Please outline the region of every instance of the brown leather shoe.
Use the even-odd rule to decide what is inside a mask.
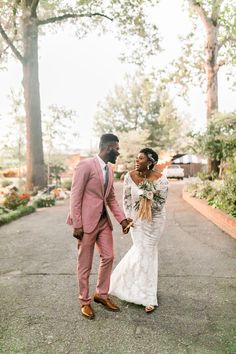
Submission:
[[[97,294],[95,294],[94,297],[94,301],[97,303],[101,303],[107,310],[116,312],[120,311],[119,307],[115,304],[112,301],[108,296],[106,299],[102,298]]]
[[[81,307],[81,311],[82,315],[89,319],[93,319],[94,317],[94,313],[92,308],[91,305],[87,304],[89,305],[82,305]]]

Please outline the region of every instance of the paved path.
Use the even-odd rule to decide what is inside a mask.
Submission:
[[[229,354],[236,353],[236,341],[235,337],[236,317],[235,305],[236,293],[236,242],[193,209],[181,199],[182,182],[172,182],[170,186],[168,201],[168,214],[165,232],[160,244],[159,257],[160,270],[159,279],[159,299],[160,307],[152,314],[146,315],[142,307],[118,301],[122,311],[116,314],[106,311],[98,304],[93,305],[97,317],[93,322],[81,317],[77,300],[77,289],[75,272],[76,258],[76,242],[71,235],[70,230],[64,223],[68,208],[67,202],[51,208],[43,209],[0,228],[1,260],[1,325],[0,334],[1,338],[0,353],[71,354],[181,354]],[[131,244],[129,236],[122,237],[120,226],[115,223],[115,239],[116,263],[124,254]],[[91,293],[95,287],[98,258],[96,255],[91,280]],[[117,182],[116,187],[120,198],[121,194],[121,184]]]

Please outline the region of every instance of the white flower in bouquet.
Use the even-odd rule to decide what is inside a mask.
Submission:
[[[153,200],[154,194],[152,191],[145,191],[144,195],[147,199],[152,200]]]

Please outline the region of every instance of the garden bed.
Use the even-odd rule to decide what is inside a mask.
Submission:
[[[214,208],[208,204],[205,200],[193,197],[187,191],[183,190],[182,196],[185,201],[187,202],[203,215],[208,219],[218,226],[219,228],[228,234],[232,237],[236,239],[236,218],[233,217],[229,215],[218,209]]]
[[[23,216],[29,215],[30,214],[36,211],[36,208],[33,206],[21,206],[15,210],[10,210],[9,212],[2,214],[0,214],[0,226],[4,225]]]

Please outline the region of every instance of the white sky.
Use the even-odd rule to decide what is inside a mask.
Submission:
[[[40,38],[40,83],[42,112],[46,111],[47,107],[52,104],[76,110],[79,116],[79,125],[80,135],[79,148],[88,148],[92,141],[92,125],[97,103],[105,97],[113,88],[115,84],[122,83],[125,73],[135,73],[136,66],[121,63],[118,58],[120,54],[121,45],[110,34],[99,37],[91,35],[80,41],[64,28],[58,26],[58,34],[48,34]],[[157,9],[152,15],[159,29],[161,36],[165,39],[162,44],[164,52],[157,56],[156,60],[161,67],[178,55],[180,45],[178,39],[178,35],[187,33],[189,28],[189,21],[181,6],[181,0],[162,0]],[[16,61],[11,61],[8,65],[8,70],[0,72],[0,138],[4,133],[4,127],[9,119],[8,115],[10,103],[8,97],[11,88],[16,89],[20,87],[22,78],[21,65]],[[175,101],[179,109],[193,118],[196,122],[197,129],[203,127],[205,118],[205,112],[204,97],[198,89],[191,89],[191,101],[189,105],[184,104],[181,100],[177,99]],[[226,85],[221,85],[219,101],[221,111],[231,111],[236,110],[236,101],[232,92],[228,90]],[[225,79],[223,73],[219,76],[219,82]]]

